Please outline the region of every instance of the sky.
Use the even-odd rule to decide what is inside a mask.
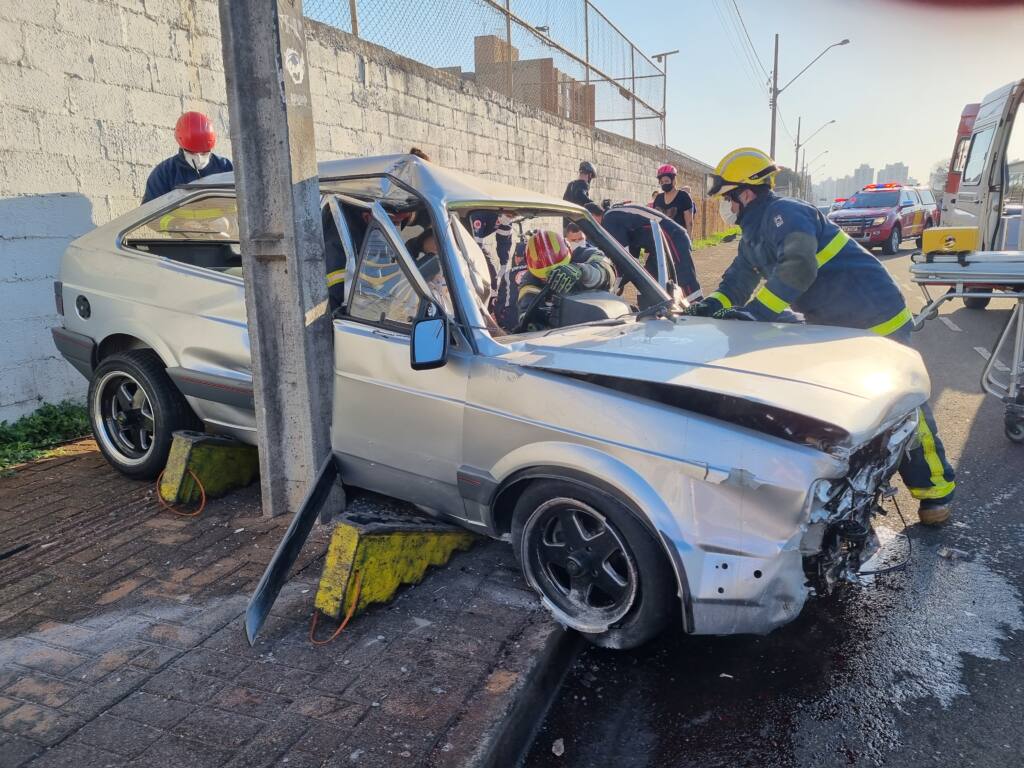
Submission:
[[[830,44],[849,37],[851,44],[830,50],[780,96],[779,107],[789,131],[796,135],[798,117],[802,118],[803,138],[835,119],[806,145],[808,163],[815,179],[845,176],[864,161],[878,169],[890,162],[905,161],[916,178],[924,182],[936,161],[949,159],[961,108],[1012,80],[1024,78],[1024,1],[1015,9],[953,12],[898,0],[735,0],[765,70],[771,71],[774,33],[780,33],[780,87]],[[765,74],[743,56],[739,35],[726,16],[734,0],[595,0],[598,7],[648,54],[680,48],[668,63],[668,144],[713,165],[731,148],[750,145],[769,150],[770,118]],[[794,165],[794,142],[779,122],[776,160],[787,167]]]

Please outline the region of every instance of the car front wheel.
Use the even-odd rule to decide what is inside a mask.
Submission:
[[[658,635],[675,611],[674,579],[665,554],[654,537],[619,500],[594,488],[563,481],[545,481],[532,484],[518,500],[513,516],[512,531],[513,546],[528,582],[541,596],[558,621],[581,632],[594,645],[611,648],[635,648]]]
[[[894,226],[888,239],[884,244],[882,250],[885,255],[892,255],[898,252],[902,239],[901,231],[899,226]]]
[[[198,422],[184,398],[166,374],[164,365],[152,350],[131,350],[105,358],[97,368],[89,387],[88,402],[91,426],[96,440],[106,459],[123,474],[136,479],[155,479],[166,464],[174,430],[197,428]]]

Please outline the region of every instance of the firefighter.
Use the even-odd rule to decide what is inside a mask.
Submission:
[[[727,154],[708,178],[708,197],[721,197],[720,209],[727,224],[738,224],[743,232],[738,255],[723,276],[719,289],[686,311],[691,314],[739,319],[774,320],[791,307],[811,323],[865,329],[909,346],[912,318],[901,292],[882,264],[806,201],[776,196],[772,189],[778,168],[768,154],[753,148],[740,148]],[[900,466],[900,474],[913,496],[920,501],[919,517],[923,524],[938,525],[947,522],[955,489],[954,471],[947,460],[930,407],[925,403],[919,415],[919,445],[909,452]],[[754,293],[762,278],[765,284]]]
[[[588,161],[582,161],[579,166],[579,173],[578,178],[570,182],[567,186],[563,195],[563,199],[577,205],[583,206],[594,202],[589,195],[589,191],[590,185],[596,177],[596,171],[593,165]]]
[[[212,152],[216,142],[216,134],[208,117],[200,112],[190,111],[182,114],[177,121],[175,128],[175,138],[179,146],[178,152],[158,164],[150,173],[142,202],[146,203],[169,192],[177,186],[193,182],[203,177],[233,170],[231,161]]]
[[[556,322],[553,316],[556,297],[582,291],[609,289],[616,275],[612,262],[599,250],[590,246],[582,246],[573,251],[560,233],[550,230],[539,230],[529,238],[526,248],[527,271],[519,284],[517,303],[519,324],[526,322],[528,330],[538,330],[554,326]],[[545,293],[538,305],[538,295]]]
[[[685,229],[662,212],[643,206],[631,204],[624,204],[604,210],[595,205],[588,205],[587,209],[602,226],[611,235],[636,258],[640,258],[641,251],[646,252],[647,260],[645,267],[654,278],[658,280],[656,253],[651,226],[652,221],[658,222],[668,244],[666,257],[673,263],[676,281],[689,301],[693,302],[702,298],[701,290],[693,262],[691,241]]]

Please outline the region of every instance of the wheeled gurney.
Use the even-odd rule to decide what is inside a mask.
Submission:
[[[929,254],[917,253],[912,256],[911,279],[921,287],[926,303],[914,320],[914,330],[920,329],[926,320],[936,317],[941,304],[952,299],[987,298],[1015,299],[1016,304],[990,355],[981,378],[982,389],[1003,401],[1005,411],[1004,424],[1006,436],[1013,442],[1024,443],[1024,395],[1021,378],[1024,373],[1024,263],[1024,250],[951,254],[935,253]],[[933,298],[928,288],[947,288],[944,292]]]

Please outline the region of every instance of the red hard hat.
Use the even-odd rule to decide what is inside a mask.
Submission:
[[[539,230],[532,235],[527,243],[526,256],[527,267],[532,274],[539,279],[546,280],[550,272],[557,266],[569,263],[572,257],[572,252],[563,236],[556,231],[548,230]]]
[[[677,174],[677,170],[675,166],[670,164],[664,164],[658,168],[656,178],[660,178],[664,176],[670,176],[675,177]]]
[[[216,142],[216,135],[212,123],[205,114],[194,111],[187,111],[180,116],[175,127],[175,137],[180,147],[189,152],[196,153],[211,152]]]

